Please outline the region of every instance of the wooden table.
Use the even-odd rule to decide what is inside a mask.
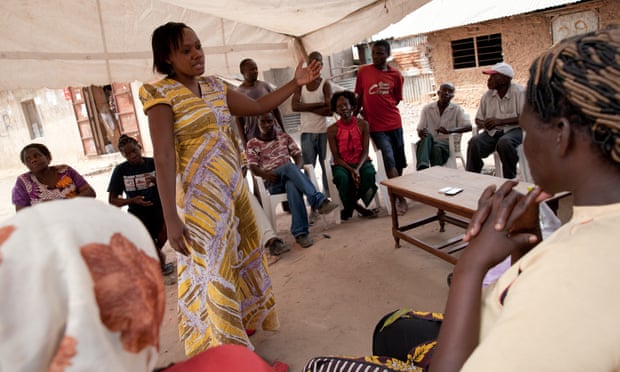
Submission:
[[[430,245],[413,235],[411,230],[435,221],[439,221],[440,231],[444,231],[445,223],[449,223],[463,228],[467,227],[469,222],[477,208],[478,200],[484,189],[491,184],[502,185],[506,179],[444,167],[432,167],[415,173],[382,181],[381,183],[387,187],[392,207],[392,232],[395,242],[396,248],[400,247],[400,238],[425,250],[455,265],[458,259],[451,254],[466,247],[467,243],[462,242],[462,235],[448,240],[438,245]],[[437,214],[424,218],[403,226],[399,225],[399,217],[396,212],[395,201],[396,196],[405,197],[438,209]],[[455,196],[448,196],[438,190],[446,187],[459,187],[464,190]],[[515,188],[519,191],[526,194],[532,184],[520,182]]]

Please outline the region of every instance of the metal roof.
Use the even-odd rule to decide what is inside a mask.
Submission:
[[[506,0],[502,1],[492,0],[433,0],[407,16],[397,23],[391,25],[379,33],[373,36],[371,40],[378,40],[393,37],[398,38],[406,36],[422,34],[455,27],[478,23],[485,21],[507,17],[579,2],[579,0]]]

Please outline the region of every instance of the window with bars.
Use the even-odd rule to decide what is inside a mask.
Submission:
[[[451,41],[453,63],[453,69],[459,69],[491,65],[503,61],[501,33],[479,36],[473,38],[469,38]]]

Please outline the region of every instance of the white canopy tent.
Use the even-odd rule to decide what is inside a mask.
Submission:
[[[255,58],[262,69],[292,67],[309,51],[318,50],[327,55],[343,50],[396,22],[428,1],[422,0],[138,0],[3,0],[0,6],[0,90],[24,88],[53,88],[127,81],[153,81],[150,39],[152,31],[158,26],[169,21],[183,22],[194,29],[201,39],[207,56],[207,73],[236,74],[240,60],[246,57]]]

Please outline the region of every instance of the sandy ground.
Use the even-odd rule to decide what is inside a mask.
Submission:
[[[310,357],[329,354],[363,355],[370,353],[372,329],[383,314],[400,307],[412,307],[423,310],[442,311],[447,294],[446,276],[453,269],[451,265],[405,243],[397,250],[391,235],[391,218],[385,215],[373,220],[354,218],[337,226],[330,220],[326,230],[319,224],[310,230],[315,243],[312,247],[304,249],[295,244],[288,230],[290,215],[281,213],[277,216],[279,233],[292,248],[270,269],[281,326],[279,332],[259,332],[250,338],[259,354],[269,361],[276,359],[287,362],[293,371],[299,371]],[[163,330],[159,365],[184,358],[183,351],[176,337],[176,315],[172,288],[168,287],[168,301]],[[460,233],[455,227],[443,233],[438,233],[438,225],[429,225],[424,232],[431,239],[450,237]],[[413,203],[406,219],[412,219],[435,211]]]
[[[376,323],[384,314],[400,307],[410,307],[420,310],[443,311],[448,291],[446,276],[452,271],[452,265],[404,242],[401,249],[395,249],[391,233],[391,218],[383,211],[378,219],[368,220],[356,217],[339,225],[329,218],[326,226],[319,223],[311,228],[311,235],[316,244],[305,250],[295,244],[289,232],[290,215],[280,211],[277,218],[277,233],[293,248],[270,268],[281,326],[278,332],[258,332],[251,338],[257,353],[269,361],[277,359],[288,363],[291,371],[300,371],[308,359],[314,356],[335,354],[348,355],[363,355],[371,353],[371,335]],[[159,366],[165,366],[171,362],[183,360],[185,356],[178,338],[176,310],[176,288],[174,275],[166,279],[166,311],[161,336]],[[72,165],[82,173],[96,190],[98,199],[107,202],[106,188],[113,166],[123,160],[119,154],[106,156]],[[5,169],[0,171],[0,194],[5,196],[0,200],[0,222],[15,214],[10,200],[10,191],[18,174],[26,169]],[[402,108],[406,144],[418,139],[415,130],[419,106],[406,106]],[[460,229],[449,225],[446,232],[440,233],[436,224],[430,224],[419,231],[431,241],[438,241],[463,233]],[[410,209],[405,218],[412,220],[435,213],[432,209],[416,203],[410,203]],[[173,251],[169,247],[164,249],[171,261],[175,260]],[[465,150],[469,135],[465,135],[462,141]],[[414,165],[410,164],[405,173],[413,171]]]

